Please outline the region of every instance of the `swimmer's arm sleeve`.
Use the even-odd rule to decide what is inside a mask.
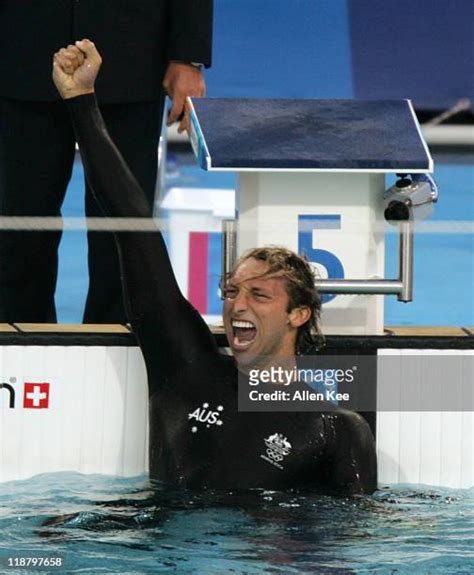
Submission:
[[[340,411],[337,416],[336,424],[331,433],[332,437],[327,449],[328,473],[331,485],[335,492],[344,495],[367,494],[373,493],[377,488],[377,463],[374,438],[367,422],[361,415],[350,411]]]
[[[154,369],[171,374],[182,367],[184,362],[202,363],[205,358],[218,352],[213,336],[201,316],[182,295],[174,275],[162,234],[157,230],[149,232],[121,232],[115,234],[120,259],[125,302],[128,316],[143,352],[149,376]],[[87,179],[95,197],[106,216],[117,217],[150,218],[150,209],[145,195],[108,134],[93,93],[66,100],[71,116]],[[148,377],[151,384],[156,377]]]

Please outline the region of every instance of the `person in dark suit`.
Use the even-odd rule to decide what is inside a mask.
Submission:
[[[180,119],[186,96],[202,96],[206,90],[201,67],[210,67],[211,60],[213,0],[66,0],[62,1],[38,0],[26,4],[17,0],[0,0],[0,208],[0,216],[59,216],[66,189],[71,175],[75,153],[75,137],[64,103],[59,99],[50,75],[50,54],[82,37],[92,37],[106,59],[97,89],[100,108],[109,132],[146,194],[151,214],[157,171],[157,152],[165,92],[173,99],[168,124]],[[0,233],[0,322],[56,322],[54,298],[57,274],[57,251],[62,232],[54,231],[17,232],[5,231]],[[89,288],[84,315],[84,323],[124,323],[126,318],[123,306],[118,259],[110,233],[89,232]],[[103,216],[86,183],[86,216],[91,217]],[[182,119],[179,130],[185,129]]]

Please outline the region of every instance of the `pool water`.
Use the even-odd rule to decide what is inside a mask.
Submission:
[[[72,473],[54,473],[2,484],[0,495],[0,573],[25,573],[33,570],[8,568],[8,557],[61,557],[64,563],[57,573],[167,573],[207,575],[240,574],[347,574],[351,573],[410,574],[472,574],[472,561],[474,490],[435,489],[417,486],[382,487],[375,495],[355,498],[338,498],[293,492],[255,490],[243,492],[207,492],[171,491],[148,481],[146,477],[122,478]]]

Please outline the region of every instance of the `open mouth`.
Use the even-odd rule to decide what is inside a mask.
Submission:
[[[252,322],[240,320],[233,320],[232,323],[233,336],[232,343],[232,347],[237,350],[243,350],[249,347],[255,339],[257,334],[257,330],[255,326]]]

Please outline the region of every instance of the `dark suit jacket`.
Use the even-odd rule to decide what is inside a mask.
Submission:
[[[103,58],[103,63],[97,84],[97,95],[102,102],[133,102],[154,100],[160,96],[162,79],[168,60],[180,60],[211,65],[212,21],[213,0],[0,0],[0,96],[22,100],[51,101],[59,98],[51,79],[52,57],[56,50],[84,37],[94,41]]]

